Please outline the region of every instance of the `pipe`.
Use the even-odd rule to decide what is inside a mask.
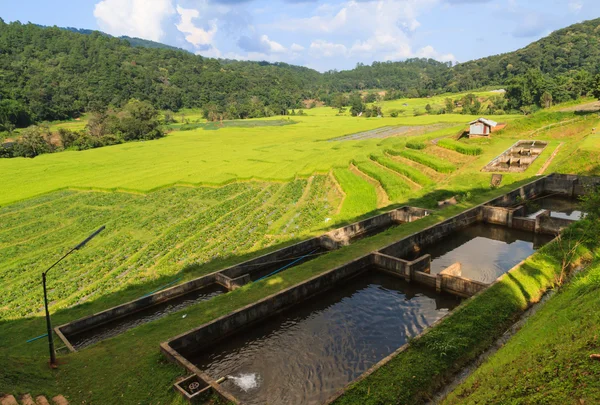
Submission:
[[[223,383],[226,379],[227,381],[227,377],[225,376],[223,377],[222,377],[215,381],[218,384],[220,384]]]
[[[34,341],[45,337],[49,335],[46,332],[45,334],[32,338],[26,341],[26,343],[29,343]]]
[[[316,249],[286,265],[275,271],[256,280],[255,282],[257,282],[263,279],[270,277],[270,276],[275,274],[286,269],[287,268],[300,261],[304,258],[309,256],[318,250],[318,248]]]

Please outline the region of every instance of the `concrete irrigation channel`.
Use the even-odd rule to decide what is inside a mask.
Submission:
[[[107,338],[112,337],[145,323],[150,322],[189,306],[270,276],[307,262],[330,251],[349,245],[359,239],[382,232],[391,227],[414,221],[429,215],[432,211],[413,207],[402,207],[329,232],[324,234],[216,272],[158,291],[135,300],[54,328],[57,334],[71,351],[76,351]]]
[[[600,178],[551,175],[537,180],[364,256],[279,292],[164,342],[160,346],[165,356],[191,373],[189,377],[176,383],[173,388],[193,403],[200,403],[206,395],[215,393],[234,403],[297,403],[316,404],[332,402],[344,392],[348,385],[379,368],[404,349],[409,338],[417,336],[434,326],[462,300],[480,292],[576,220],[563,217],[577,210],[575,199],[585,194],[587,188],[600,186]],[[553,203],[539,210],[532,203],[559,196],[564,203]],[[329,233],[327,241],[335,240],[334,235]]]

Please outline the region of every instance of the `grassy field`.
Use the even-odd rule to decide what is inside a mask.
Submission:
[[[34,159],[1,159],[0,168],[4,176],[0,204],[0,351],[6,368],[0,374],[0,392],[65,395],[74,403],[130,403],[175,404],[181,401],[169,388],[181,371],[166,362],[157,349],[161,341],[341,264],[481,202],[531,178],[561,143],[560,152],[547,170],[568,169],[567,163],[577,170],[598,170],[600,159],[590,129],[598,125],[598,117],[563,113],[539,114],[525,118],[512,118],[508,127],[487,140],[459,141],[482,152],[478,155],[466,155],[437,146],[431,140],[454,136],[472,116],[454,115],[372,119],[338,116],[330,107],[307,110],[308,115],[292,117],[296,124],[281,126],[222,127],[218,131],[202,129],[175,131],[161,140],[124,144],[93,150],[42,155]],[[458,195],[460,204],[408,225],[392,229],[282,273],[271,278],[185,309],[185,319],[178,312],[76,353],[61,356],[62,367],[53,375],[44,365],[45,341],[24,342],[44,332],[38,275],[42,269],[102,223],[108,228],[83,250],[68,258],[50,280],[51,311],[58,325],[138,297],[176,279],[187,280],[264,253],[359,218],[380,212],[381,201],[435,208],[438,200]],[[550,141],[550,145],[526,173],[504,175],[501,189],[490,189],[490,175],[479,170],[516,141],[530,138]],[[416,136],[334,141],[330,139],[386,126],[439,124],[450,124]],[[408,140],[422,142],[426,146],[418,152],[405,147]],[[568,158],[578,150],[589,150],[588,160]],[[453,172],[433,170],[441,164],[452,165]],[[406,153],[419,153],[419,159],[406,158]]]
[[[591,360],[590,354],[600,354],[600,265],[596,264],[578,276],[542,307],[507,344],[501,348],[445,399],[444,404],[503,404],[507,403],[564,404],[572,403],[589,404],[600,404],[600,362]]]

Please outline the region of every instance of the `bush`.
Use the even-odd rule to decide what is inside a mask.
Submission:
[[[440,173],[451,173],[456,170],[456,166],[448,162],[442,160],[436,157],[418,151],[410,150],[404,150],[399,151],[389,150],[387,152],[393,155],[398,155],[414,161],[429,167]]]
[[[420,150],[425,149],[426,146],[424,142],[422,141],[414,140],[410,140],[406,142],[406,147],[411,149]]]
[[[438,146],[451,150],[455,151],[464,155],[475,156],[480,155],[483,151],[481,147],[466,144],[446,138],[447,139],[442,139],[438,141]]]

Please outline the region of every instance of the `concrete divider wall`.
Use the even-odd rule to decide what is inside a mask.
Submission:
[[[270,253],[248,261],[232,266],[221,271],[221,273],[232,279],[234,279],[250,272],[254,269],[258,269],[261,265],[271,263],[288,258],[300,256],[304,255],[316,249],[324,247],[319,237],[315,237],[307,240]]]
[[[447,275],[438,274],[438,280],[440,280],[440,285],[441,291],[464,297],[470,297],[483,290],[489,286],[489,284],[484,283],[459,276]]]
[[[484,222],[501,225],[508,226],[512,224],[513,213],[514,209],[502,207],[486,206],[482,207],[483,213],[483,218]]]
[[[180,356],[202,350],[218,340],[230,335],[249,325],[273,315],[316,294],[327,290],[343,279],[359,274],[373,264],[373,256],[369,254],[344,265],[312,278],[302,283],[284,290],[222,317],[176,337],[161,345],[163,352],[171,359],[180,363],[185,367],[185,362],[181,362]]]
[[[478,206],[438,224],[403,239],[377,251],[386,255],[402,258],[414,253],[416,247],[429,245],[445,237],[458,230],[466,227],[478,221],[482,220],[483,212],[482,206]]]
[[[530,199],[545,192],[545,180],[549,177],[543,177],[520,187],[504,195],[490,201],[487,205],[490,205],[500,207],[508,207],[516,205],[519,202],[523,200]]]
[[[57,327],[54,329],[62,335],[70,335],[88,330],[120,317],[132,314],[152,306],[180,296],[215,283],[216,278],[214,273],[164,290],[106,310]]]
[[[362,235],[379,229],[388,227],[392,225],[415,221],[430,214],[430,210],[414,207],[410,207],[406,206],[354,223],[330,232],[322,236],[322,244],[326,247],[331,250],[350,244],[353,239]]]
[[[409,262],[405,260],[375,252],[373,255],[373,264],[380,270],[391,273],[395,275],[403,277],[407,280],[410,280]]]
[[[536,227],[536,221],[534,218],[518,217],[513,217],[512,226],[513,228],[527,231],[534,232]]]
[[[432,275],[424,272],[419,271],[415,271],[412,275],[412,281],[426,286],[430,288],[435,289],[436,287],[436,282],[437,278],[436,275]]]
[[[549,234],[554,235],[558,235],[561,231],[577,221],[568,219],[552,217],[543,215],[536,218],[537,223],[537,227],[536,231],[539,233]]]

